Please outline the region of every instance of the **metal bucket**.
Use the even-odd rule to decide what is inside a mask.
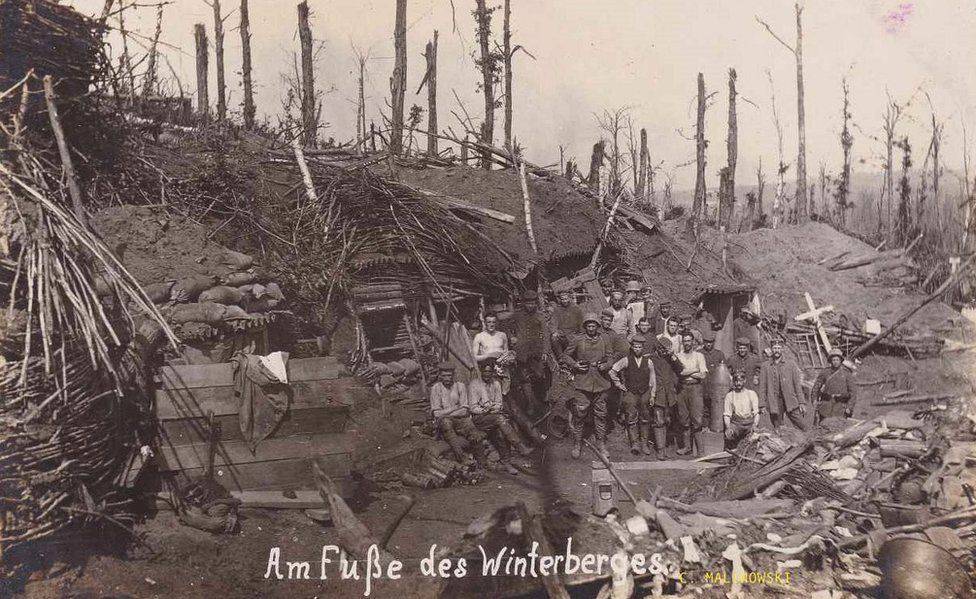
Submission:
[[[879,563],[883,573],[882,582],[882,596],[888,599],[970,599],[974,597],[966,571],[951,553],[929,542],[911,538],[896,538],[885,542],[880,550]]]

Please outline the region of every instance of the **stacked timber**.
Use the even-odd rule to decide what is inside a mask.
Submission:
[[[166,478],[181,476],[192,480],[202,476],[209,463],[213,443],[213,471],[215,480],[232,492],[315,488],[311,469],[314,462],[346,491],[351,490],[350,474],[352,435],[346,431],[352,406],[371,397],[373,391],[353,377],[340,377],[343,369],[333,357],[291,359],[286,366],[291,395],[287,413],[272,435],[260,442],[252,453],[239,426],[239,399],[235,391],[232,364],[167,365],[159,371],[154,403],[158,429],[154,452],[159,472]]]

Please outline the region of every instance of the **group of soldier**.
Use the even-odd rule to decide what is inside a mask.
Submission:
[[[583,312],[569,291],[560,291],[548,315],[539,310],[539,296],[531,290],[523,294],[520,308],[506,324],[511,335],[500,330],[497,315],[487,314],[471,345],[479,373],[467,385],[454,379],[454,366],[442,363],[439,379],[430,392],[431,407],[436,426],[461,460],[482,459],[491,439],[503,459],[517,452],[526,455],[533,450],[523,436],[540,445],[546,437],[535,429],[545,414],[555,412],[556,402],[565,402],[574,458],[580,458],[586,430],[591,430],[595,449],[609,460],[606,441],[609,429],[618,423],[623,428],[631,452],[666,459],[674,455],[703,454],[706,411],[721,409],[726,445],[734,445],[758,426],[764,413],[776,431],[788,421],[801,430],[809,428],[808,403],[816,404],[814,419],[852,415],[855,402],[854,385],[839,350],[830,351],[830,364],[815,380],[809,401],[803,387],[803,374],[795,362],[787,357],[783,343],[775,337],[766,351],[759,352],[759,318],[745,307],[734,321],[735,354],[728,356],[714,346],[717,323],[701,306],[695,315],[674,315],[669,301],[651,302],[649,286],[632,281],[624,289],[610,291],[608,305],[600,314]],[[713,397],[715,385],[707,385],[709,374],[724,365],[731,375],[731,386],[723,397]],[[548,397],[552,376],[562,376],[570,391],[557,397]]]

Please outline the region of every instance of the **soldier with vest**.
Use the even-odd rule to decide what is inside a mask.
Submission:
[[[643,335],[635,335],[630,340],[630,349],[627,355],[614,363],[609,372],[610,379],[622,394],[622,405],[625,417],[625,428],[631,452],[636,455],[643,451],[649,455],[651,449],[645,444],[644,431],[640,425],[641,421],[647,422],[656,392],[656,381],[655,370],[643,347],[647,341]]]
[[[834,348],[828,352],[829,366],[819,373],[812,388],[811,397],[816,404],[816,413],[817,422],[827,418],[849,418],[853,415],[856,399],[856,390],[852,374],[843,365],[843,353],[840,349]]]

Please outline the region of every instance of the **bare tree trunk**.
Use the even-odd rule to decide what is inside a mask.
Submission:
[[[374,154],[377,152],[375,124],[371,120],[370,125],[370,138],[371,150]]]
[[[798,217],[801,222],[808,220],[809,212],[807,191],[806,160],[804,88],[803,77],[802,48],[802,8],[798,2],[795,6],[796,20],[796,42],[795,51],[797,78],[798,132],[797,186],[796,193],[796,198],[798,213]]]
[[[688,225],[695,226],[704,213],[706,196],[706,187],[705,176],[706,158],[705,153],[706,149],[705,132],[705,113],[706,105],[704,75],[699,73],[697,79],[698,94],[697,99],[696,140],[696,181],[692,215]]]
[[[314,147],[317,139],[317,122],[316,101],[313,66],[313,40],[309,22],[309,8],[306,0],[297,5],[298,14],[300,46],[301,47],[302,83],[301,109],[302,113],[302,144],[307,147]]]
[[[248,0],[241,0],[240,7],[240,32],[242,47],[242,67],[243,97],[243,117],[245,130],[254,129],[256,108],[254,103],[252,73]]]
[[[642,203],[647,203],[646,186],[647,179],[648,161],[647,133],[645,127],[640,130],[639,168],[637,184],[635,191],[635,195]]]
[[[55,99],[55,94],[51,76],[46,74],[43,79],[44,92],[50,124],[58,145],[59,153],[68,187],[74,213],[80,223],[87,226],[87,214],[85,210],[82,194],[75,172],[70,152],[60,120]]]
[[[125,77],[125,83],[128,88],[130,105],[135,101],[136,89],[134,69],[128,45],[128,32],[125,24],[124,13],[127,8],[123,3],[120,7],[117,13],[119,24],[119,29],[122,41],[122,55],[120,58],[120,64],[123,76]]]
[[[204,24],[197,23],[194,27],[194,31],[196,58],[197,92],[197,109],[200,114],[205,117],[209,114],[208,85],[208,63],[207,40],[206,32]]]
[[[841,134],[841,141],[843,156],[843,163],[841,175],[837,190],[837,221],[842,229],[846,227],[846,219],[849,202],[851,175],[851,151],[853,140],[849,125],[851,118],[849,99],[849,88],[846,77],[843,81],[843,126]]]
[[[493,70],[494,62],[489,46],[491,14],[487,8],[485,0],[476,0],[476,9],[475,14],[480,51],[480,65],[481,70],[485,111],[485,118],[481,127],[481,141],[488,145],[493,145],[494,115],[494,105]],[[490,152],[482,151],[482,164],[485,169],[490,169],[492,164]]]
[[[392,127],[390,134],[390,150],[393,155],[400,155],[402,151],[402,143],[404,119],[404,101],[406,85],[407,58],[406,51],[406,18],[407,0],[397,0],[394,37],[395,61],[393,72],[390,80],[391,96]]]
[[[601,140],[594,144],[592,152],[587,184],[589,188],[599,195],[600,191],[600,168],[603,164],[605,151],[605,142]]]
[[[734,216],[735,192],[735,174],[737,159],[737,141],[736,86],[737,74],[735,69],[729,69],[729,96],[728,119],[727,153],[728,159],[726,188],[722,200],[724,204],[721,208],[721,225],[726,227],[726,231],[730,229]]]
[[[214,16],[215,63],[216,69],[217,103],[217,116],[218,120],[224,120],[226,117],[226,91],[224,65],[224,43],[223,23],[220,4],[219,0],[211,0]]]
[[[164,4],[157,5],[157,13],[156,26],[148,54],[146,73],[144,77],[142,95],[147,96],[153,95],[155,90],[157,75],[158,53],[158,44],[161,33],[161,29]]]
[[[505,70],[504,75],[504,93],[505,97],[504,114],[504,145],[507,150],[512,151],[512,132],[513,110],[512,83],[513,83],[512,64],[511,33],[510,23],[511,11],[510,0],[504,0],[503,39],[504,65]]]
[[[756,205],[756,210],[753,221],[751,223],[751,228],[755,228],[757,221],[761,220],[764,214],[764,208],[763,204],[765,185],[765,175],[762,166],[761,158],[757,170],[757,182]]]
[[[939,206],[940,177],[940,160],[939,155],[942,133],[942,125],[938,124],[934,112],[932,118],[933,133],[932,142],[933,174],[933,199],[934,205]]]
[[[427,71],[426,82],[428,94],[428,124],[427,128],[428,132],[427,149],[428,154],[433,156],[438,154],[438,141],[437,134],[438,130],[437,119],[437,100],[436,96],[437,86],[436,74],[437,68],[437,59],[438,33],[435,29],[433,40],[427,44],[424,55],[427,63]]]
[[[365,126],[365,109],[364,86],[365,56],[358,56],[359,65],[358,88],[356,123],[357,146],[361,154],[365,155],[368,149],[366,146],[367,134]]]

